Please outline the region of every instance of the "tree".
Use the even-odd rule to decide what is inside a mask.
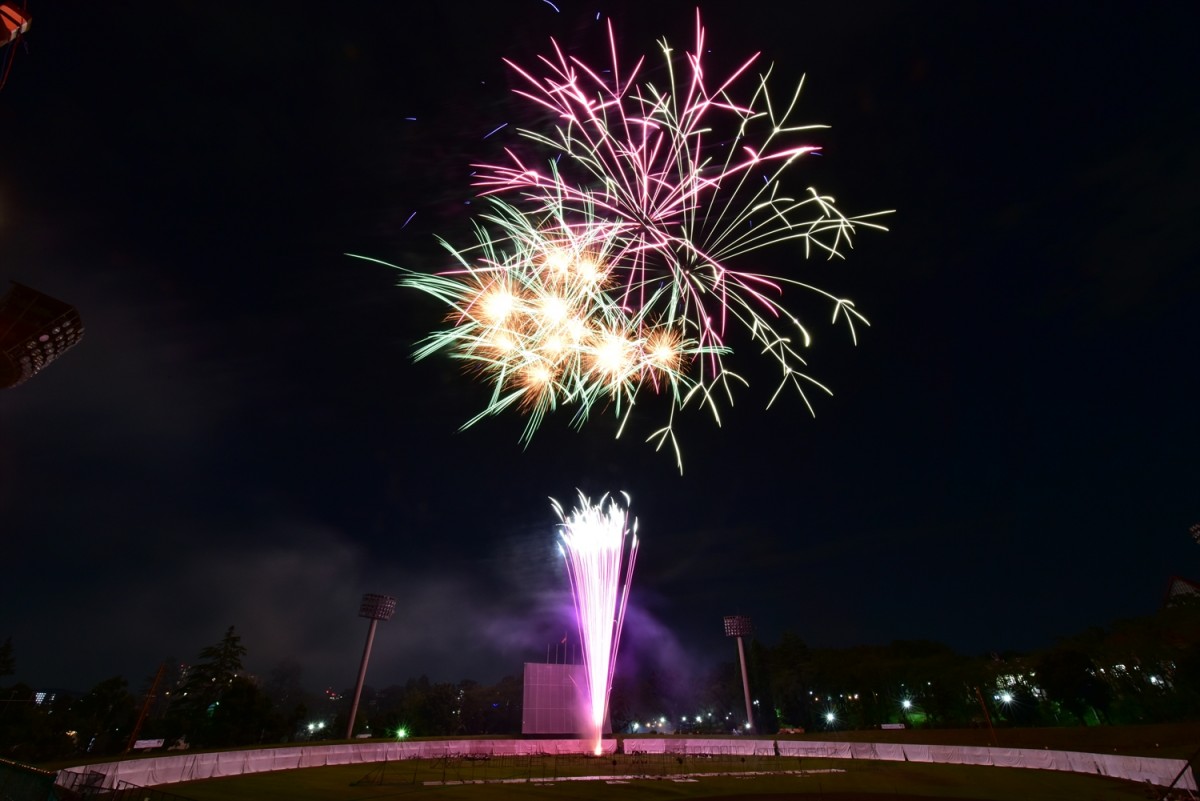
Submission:
[[[700,689],[692,686],[679,675],[660,664],[635,668],[631,661],[619,666],[614,678],[609,700],[609,719],[614,732],[628,731],[634,723],[657,721],[662,718],[675,723],[684,712],[694,711],[699,707],[712,705],[711,699],[702,696]]]
[[[1073,715],[1081,725],[1087,725],[1087,711],[1094,711],[1098,719],[1103,719],[1111,699],[1111,688],[1096,676],[1096,669],[1090,657],[1083,651],[1068,645],[1043,654],[1038,664],[1037,679],[1051,700]]]
[[[222,698],[230,689],[243,668],[242,658],[247,652],[231,624],[220,642],[206,647],[199,652],[197,663],[189,667],[170,713],[178,729],[193,744],[218,744],[210,741],[222,730],[227,730],[226,725],[215,729],[212,725],[213,717]]]
[[[761,733],[772,733],[778,731],[779,725],[773,688],[769,680],[769,671],[767,666],[769,661],[769,650],[757,638],[750,641],[746,668],[754,706],[752,710],[754,731]],[[742,693],[744,702],[745,686]]]
[[[510,675],[503,678],[495,685],[481,685],[471,681],[464,681],[459,684],[462,700],[460,727],[465,734],[497,735],[502,734],[519,734],[521,730],[523,683],[521,679]]]
[[[767,659],[770,695],[774,702],[779,723],[792,727],[812,728],[813,723],[810,713],[809,689],[812,685],[811,655],[807,646],[795,632],[785,631],[778,646],[769,650]]]
[[[243,669],[242,658],[248,650],[241,644],[241,636],[236,634],[234,625],[230,625],[220,642],[202,649],[199,654],[200,661],[194,668],[197,672],[201,672],[218,684],[229,684]]]
[[[128,690],[128,681],[122,676],[113,676],[99,683],[71,707],[72,728],[76,730],[87,753],[99,755],[120,753],[125,748],[136,717],[135,700]]]
[[[267,680],[263,689],[267,696],[277,706],[285,708],[293,708],[299,705],[304,705],[307,701],[305,692],[303,688],[303,669],[299,663],[293,660],[285,660],[275,665],[269,672]]]
[[[447,682],[439,682],[430,686],[424,697],[420,712],[416,717],[416,727],[419,732],[427,732],[431,735],[439,736],[463,734],[459,714],[460,704],[460,695],[458,687]]]
[[[1173,673],[1174,687],[1175,715],[1183,720],[1189,715],[1195,716],[1200,714],[1200,643],[1188,646],[1180,651]]]
[[[507,676],[494,686],[482,685],[472,680],[464,680],[458,684],[460,696],[459,728],[462,734],[476,735],[519,734],[521,727],[521,707],[523,692],[523,683],[514,677]]]
[[[184,691],[206,706],[218,700],[234,679],[243,670],[242,659],[247,649],[241,645],[241,637],[235,633],[235,628],[231,625],[220,642],[202,649],[198,654],[199,662],[189,668],[184,685]]]
[[[307,717],[311,699],[303,689],[302,680],[303,670],[299,663],[291,660],[286,660],[279,663],[269,671],[268,676],[263,692],[270,703],[271,709],[270,719],[267,728],[268,732],[276,732],[274,739],[285,742],[291,740],[299,731]]]
[[[244,746],[269,741],[278,741],[294,731],[291,721],[278,721],[272,715],[272,706],[269,699],[254,682],[245,677],[237,676],[232,679],[219,700],[215,702],[207,719],[206,734],[208,743],[226,746]],[[287,727],[284,731],[277,730],[280,725]]]

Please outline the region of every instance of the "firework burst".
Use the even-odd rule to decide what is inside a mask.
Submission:
[[[780,379],[768,406],[788,387],[794,388],[812,413],[808,390],[831,391],[808,374],[802,351],[811,343],[807,328],[783,305],[787,289],[813,292],[830,303],[833,323],[843,322],[857,343],[856,325],[868,323],[852,303],[789,275],[770,275],[739,268],[737,262],[766,247],[801,242],[805,256],[842,257],[860,228],[882,229],[871,214],[848,218],[832,199],[810,187],[798,195],[784,188],[784,174],[818,148],[797,138],[823,126],[792,123],[800,87],[781,105],[768,92],[769,69],[755,76],[753,56],[720,82],[709,82],[703,62],[705,33],[697,13],[694,51],[678,55],[664,39],[660,44],[668,78],[661,85],[642,78],[643,59],[625,70],[609,25],[610,67],[596,70],[552,43],[553,54],[540,56],[536,71],[508,62],[524,84],[517,94],[553,117],[549,130],[520,130],[538,160],[509,147],[501,163],[476,165],[475,184],[492,205],[476,226],[477,242],[466,250],[447,246],[458,267],[434,275],[406,272],[400,283],[435,296],[449,306],[448,329],[431,334],[417,349],[418,359],[443,351],[467,362],[493,384],[489,405],[466,425],[514,406],[527,415],[525,442],[552,410],[571,406],[575,425],[581,425],[599,403],[616,411],[623,429],[642,390],[669,398],[667,423],[648,437],[660,447],[670,441],[682,470],[681,453],[674,426],[676,413],[690,403],[708,407],[719,424],[722,403],[733,403],[733,384],[746,382],[727,366],[732,326],[746,332],[755,348],[778,364]],[[735,99],[746,85],[748,100]]]
[[[546,414],[561,407],[574,407],[574,424],[583,425],[591,409],[601,402],[613,406],[625,419],[643,389],[670,397],[672,406],[682,406],[693,393],[704,388],[687,370],[699,356],[721,357],[728,349],[701,345],[670,317],[662,317],[653,305],[629,306],[610,290],[612,265],[620,261],[622,240],[613,236],[613,229],[591,216],[572,224],[561,215],[533,215],[496,199],[477,227],[479,242],[466,252],[444,243],[459,267],[436,274],[406,272],[400,284],[431,294],[448,307],[447,326],[423,339],[415,352],[418,359],[444,352],[462,361],[492,384],[492,397],[483,411],[464,425],[515,406],[528,416],[523,439],[528,442]]]

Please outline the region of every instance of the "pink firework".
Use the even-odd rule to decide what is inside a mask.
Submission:
[[[607,711],[618,647],[638,547],[636,519],[630,524],[627,511],[606,495],[594,504],[583,493],[579,493],[579,506],[566,516],[560,505],[552,499],[553,506],[562,522],[561,547],[565,557],[574,599],[582,646],[586,679],[587,721],[595,740],[594,754],[601,755],[603,726]]]
[[[643,59],[623,67],[611,23],[608,28],[609,65],[593,67],[554,44],[530,69],[508,61],[521,83],[517,94],[537,109],[543,127],[518,131],[527,147],[511,146],[497,163],[476,165],[475,185],[490,201],[469,247],[448,246],[456,266],[432,275],[410,271],[400,283],[431,294],[450,306],[449,328],[427,337],[416,354],[448,353],[494,386],[489,405],[466,425],[513,407],[527,416],[526,441],[551,411],[570,408],[574,425],[582,425],[598,407],[612,410],[620,419],[620,437],[643,390],[670,404],[666,422],[646,438],[660,449],[669,442],[682,472],[682,453],[675,431],[676,415],[689,406],[709,409],[719,425],[723,406],[733,404],[736,385],[748,383],[736,366],[749,350],[770,358],[778,368],[778,384],[766,405],[771,406],[785,389],[794,389],[812,413],[809,391],[832,392],[809,373],[805,353],[812,341],[807,325],[785,305],[796,291],[814,293],[832,305],[832,323],[844,322],[857,343],[856,326],[869,324],[852,302],[801,280],[796,270],[765,274],[759,251],[785,242],[830,257],[841,257],[861,228],[883,229],[871,214],[847,217],[830,197],[809,186],[798,192],[785,187],[793,169],[820,148],[805,138],[824,126],[792,123],[801,88],[781,101],[768,93],[769,68],[757,72],[757,53],[720,80],[713,80],[704,63],[705,32],[697,12],[694,50],[685,53],[660,42],[665,68],[646,78]]]
[[[804,363],[793,345],[793,323],[806,342],[807,334],[781,304],[784,284],[815,290],[835,301],[835,320],[841,313],[850,325],[865,321],[849,303],[787,276],[772,276],[731,267],[736,258],[783,241],[802,240],[807,255],[813,248],[838,257],[858,225],[882,227],[840,214],[832,200],[810,188],[800,196],[788,195],[779,179],[796,161],[820,148],[794,137],[825,125],[790,125],[800,88],[783,105],[773,101],[767,91],[768,74],[752,75],[757,53],[718,83],[708,81],[702,59],[706,36],[697,12],[694,51],[679,56],[664,40],[661,45],[668,69],[664,86],[640,80],[643,60],[623,70],[611,24],[608,29],[611,66],[601,71],[566,53],[553,41],[553,56],[541,56],[536,73],[508,62],[529,87],[516,92],[554,116],[553,132],[523,130],[521,135],[549,150],[552,157],[543,168],[510,149],[505,163],[479,165],[476,182],[485,194],[516,194],[535,208],[567,208],[601,217],[619,233],[621,258],[614,260],[624,285],[622,302],[642,308],[654,304],[656,314],[681,326],[703,346],[723,347],[731,318],[735,319],[781,363],[786,381],[796,379],[796,368]],[[746,83],[751,89],[747,101],[734,100],[734,93]],[[723,370],[714,358],[710,372],[717,377]]]

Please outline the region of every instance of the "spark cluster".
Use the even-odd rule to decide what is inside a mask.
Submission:
[[[594,503],[580,491],[577,506],[569,515],[552,499],[552,504],[561,521],[561,549],[566,561],[581,638],[587,687],[587,714],[591,732],[595,737],[595,754],[601,754],[603,728],[638,545],[636,519],[630,524],[627,510],[607,495]]]
[[[536,70],[507,62],[522,82],[516,94],[552,121],[545,130],[518,129],[530,153],[509,146],[501,162],[475,165],[475,185],[491,204],[476,225],[477,242],[463,250],[444,242],[457,265],[435,274],[407,271],[400,284],[427,292],[449,305],[448,329],[430,334],[415,353],[420,359],[442,351],[467,362],[494,388],[489,404],[466,425],[514,406],[527,415],[526,443],[550,411],[571,406],[574,425],[581,425],[598,405],[613,409],[621,420],[618,437],[643,391],[668,399],[668,422],[648,437],[660,447],[669,441],[683,469],[674,416],[690,403],[709,408],[719,425],[721,402],[733,403],[733,384],[748,382],[725,363],[735,351],[734,329],[778,366],[780,379],[768,405],[787,387],[794,387],[812,413],[807,390],[831,391],[808,374],[802,351],[812,341],[806,327],[784,304],[786,290],[814,291],[832,306],[832,323],[843,321],[856,342],[856,324],[868,324],[852,303],[789,275],[773,275],[739,267],[765,248],[792,241],[802,244],[804,256],[842,257],[860,227],[882,229],[871,214],[847,218],[831,198],[810,187],[797,195],[783,185],[784,174],[819,148],[797,138],[823,126],[791,123],[801,87],[780,104],[767,92],[771,68],[753,76],[754,55],[720,82],[710,83],[703,61],[705,32],[697,12],[694,51],[679,54],[663,39],[666,82],[643,79],[644,58],[625,70],[609,24],[610,66],[595,69],[551,41],[553,53],[538,57]],[[749,98],[736,99],[745,84]]]
[[[611,290],[613,266],[621,257],[611,228],[592,216],[572,225],[563,215],[532,215],[498,199],[478,227],[480,243],[473,251],[461,252],[447,245],[460,267],[437,274],[409,274],[400,283],[432,294],[448,306],[447,327],[428,336],[417,348],[417,359],[445,351],[490,379],[494,391],[488,407],[467,425],[514,405],[528,416],[525,438],[531,437],[546,414],[562,406],[575,405],[579,424],[595,404],[605,400],[619,409],[632,406],[639,391],[647,387],[679,401],[696,388],[686,369],[690,361],[701,354],[721,355],[723,348],[701,346],[686,330],[652,314],[651,308],[622,304]]]

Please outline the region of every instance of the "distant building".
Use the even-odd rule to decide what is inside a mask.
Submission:
[[[84,329],[79,313],[72,305],[13,281],[11,288],[0,299],[0,389],[13,387],[25,382],[80,341],[83,337]]]
[[[1178,576],[1172,576],[1168,583],[1163,606],[1170,606],[1184,600],[1195,600],[1200,599],[1200,584]]]

